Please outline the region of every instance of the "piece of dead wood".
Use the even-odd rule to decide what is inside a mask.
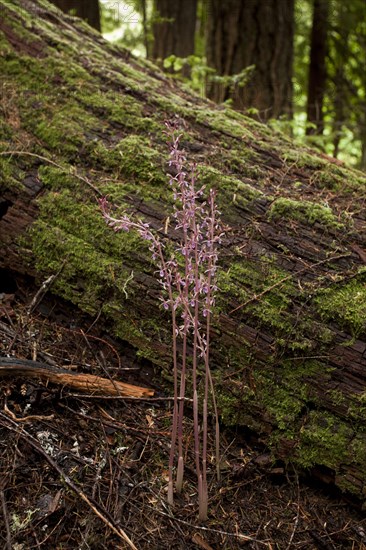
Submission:
[[[192,540],[196,545],[205,550],[213,550],[212,546],[211,546],[197,533],[195,533],[192,538]]]
[[[8,358],[0,357],[0,376],[22,376],[30,378],[38,378],[44,381],[70,388],[97,396],[121,396],[141,398],[152,396],[155,392],[149,389],[122,382],[111,380],[95,375],[88,374],[72,373],[65,369],[61,368],[59,369],[47,364],[36,361],[13,358]]]

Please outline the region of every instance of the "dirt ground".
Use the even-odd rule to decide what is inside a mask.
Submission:
[[[97,398],[79,393],[72,389],[23,376],[5,376],[0,381],[0,546],[7,550],[122,549],[132,547],[128,539],[140,550],[197,549],[277,549],[366,550],[366,521],[358,503],[311,477],[296,471],[292,465],[274,464],[266,450],[254,435],[238,430],[223,430],[221,439],[222,479],[218,484],[214,478],[215,464],[209,465],[209,521],[203,525],[198,523],[196,486],[190,435],[187,439],[187,466],[184,490],[172,509],[166,504],[167,474],[170,436],[171,404],[168,391],[151,365],[140,359],[131,347],[111,340],[99,325],[77,314],[62,303],[43,298],[31,312],[25,305],[32,299],[24,293],[22,297],[2,294],[0,304],[0,356],[35,360],[57,367],[66,367],[73,372],[91,373],[155,389],[155,397],[141,400],[115,397]],[[187,418],[187,433],[193,433],[192,422]]]

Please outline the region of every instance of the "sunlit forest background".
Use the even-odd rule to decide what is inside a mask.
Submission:
[[[366,170],[366,4],[363,0],[224,0],[129,0],[125,2],[106,0],[84,2],[80,0],[58,0],[53,2],[66,11],[79,15],[104,34],[106,39],[131,49],[134,54],[151,60],[161,66],[171,78],[179,80],[200,95],[231,106],[321,151],[361,169]]]

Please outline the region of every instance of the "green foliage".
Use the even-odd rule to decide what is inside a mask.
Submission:
[[[216,71],[207,65],[205,57],[203,56],[192,55],[185,58],[183,58],[173,55],[171,55],[162,61],[165,69],[169,70],[174,77],[186,83],[188,83],[191,88],[203,96],[205,95],[206,81],[208,77],[212,78],[216,73]],[[188,66],[190,69],[190,76],[188,78],[183,75],[183,69]],[[219,79],[218,75],[215,76]]]
[[[366,148],[366,74],[363,64],[366,54],[366,25],[364,0],[358,0],[346,3],[339,0],[330,1],[328,28],[328,51],[326,61],[327,79],[324,103],[324,119],[325,127],[322,135],[306,136],[306,110],[309,55],[309,39],[312,22],[312,2],[308,0],[296,0],[295,5],[295,21],[296,25],[294,46],[295,50],[294,69],[294,119],[290,124],[286,121],[271,121],[273,125],[301,139],[308,144],[349,163],[365,169],[366,158],[362,162],[362,148]]]

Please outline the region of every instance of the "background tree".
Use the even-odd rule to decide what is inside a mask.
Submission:
[[[165,64],[176,78],[190,76],[186,80],[194,89],[218,102],[231,100],[233,107],[242,110],[256,109],[260,119],[314,146],[349,163],[366,168],[366,74],[362,62],[366,56],[366,25],[364,0],[355,0],[345,3],[340,0],[302,0],[285,1],[233,0],[194,0],[196,10],[189,1],[182,4],[181,9],[176,12],[179,1],[170,4],[167,0],[129,0],[127,18],[116,17],[115,3],[102,2],[104,32],[119,28],[119,32],[108,34],[137,54],[163,59],[173,54],[178,57],[191,56],[192,71],[187,70],[178,59]],[[208,65],[222,77],[214,76],[207,83]],[[253,78],[248,82],[246,67],[256,66]],[[190,47],[184,47],[188,42],[180,38],[183,24],[185,36],[190,38]],[[153,34],[155,34],[155,52],[153,52]]]
[[[294,21],[294,0],[269,0],[265,2],[258,0],[250,0],[246,2],[239,0],[229,0],[225,2],[218,0],[211,0],[208,11],[207,38],[206,51],[208,65],[214,68],[219,75],[237,75],[247,66],[255,65],[253,76],[245,86],[237,86],[231,91],[229,86],[223,87],[222,83],[212,82],[208,86],[207,95],[216,101],[232,99],[234,108],[242,109],[253,108],[257,109],[262,120],[283,115],[292,115],[292,76]]]
[[[323,106],[327,77],[326,63],[327,47],[328,20],[329,4],[328,0],[314,0],[313,9],[313,19],[311,35],[310,57],[307,102],[307,120],[309,124],[306,130],[306,134],[322,134],[324,125]]]
[[[162,60],[173,54],[178,57],[185,58],[194,54],[195,48],[195,35],[197,11],[197,0],[176,0],[172,2],[171,0],[155,0],[154,8],[153,31],[154,39],[152,55],[155,60]]]
[[[333,4],[333,10],[329,17],[329,49],[327,57],[327,66],[328,76],[325,100],[325,123],[330,127],[330,150],[335,157],[347,155],[347,159],[357,163],[362,169],[366,169],[366,74],[362,61],[366,56],[366,22],[364,1],[356,0],[350,3],[344,3],[339,0]]]
[[[93,27],[99,31],[101,31],[100,16],[100,9],[98,0],[52,0],[52,3],[58,7],[67,14],[71,12],[75,15],[84,19]]]

